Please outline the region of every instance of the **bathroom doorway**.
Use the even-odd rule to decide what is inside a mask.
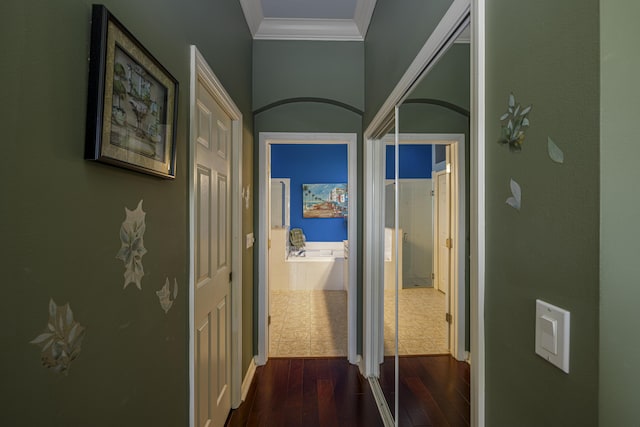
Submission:
[[[384,137],[385,149],[385,234],[389,235],[385,244],[385,252],[391,255],[385,258],[384,309],[384,326],[388,332],[396,328],[395,309],[395,256],[398,262],[397,317],[398,354],[402,356],[450,354],[457,354],[458,348],[456,340],[458,336],[458,317],[455,310],[465,310],[455,302],[459,289],[465,282],[453,274],[449,255],[454,242],[459,245],[458,227],[450,227],[456,212],[464,205],[464,179],[451,178],[457,174],[460,162],[464,168],[464,160],[457,157],[458,150],[464,151],[464,134],[399,134],[399,170],[397,184],[394,178],[395,151],[393,145],[396,138]],[[385,335],[384,355],[391,356],[394,352],[395,332]],[[396,223],[395,196],[396,184],[398,188],[398,206]],[[396,224],[398,228],[397,252],[394,245],[394,235]],[[452,191],[456,196],[454,201],[451,195]],[[446,249],[439,250],[440,245]]]
[[[356,250],[349,250],[349,241],[355,241],[356,225],[356,134],[316,134],[260,133],[259,160],[260,165],[259,252],[258,351],[257,364],[265,363],[268,357],[323,356],[344,356],[354,363],[356,358],[356,297],[355,292]],[[344,159],[343,172],[333,171],[340,159]],[[296,234],[296,240],[292,240],[292,229]],[[307,212],[312,204],[315,211]],[[300,246],[299,238],[305,243]]]

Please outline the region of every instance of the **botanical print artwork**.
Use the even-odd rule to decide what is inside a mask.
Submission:
[[[347,184],[342,183],[338,184],[303,184],[303,218],[341,218],[347,216],[348,197],[347,190]]]
[[[548,138],[548,142],[547,146],[549,157],[555,162],[561,164],[563,164],[564,160],[564,154],[563,152],[555,143],[549,136]]]
[[[41,347],[41,360],[43,366],[51,369],[55,372],[67,375],[72,361],[76,359],[80,353],[82,340],[86,329],[73,319],[73,313],[68,303],[60,307],[50,298],[49,307],[49,319],[45,331],[30,342]]]
[[[141,155],[160,161],[164,161],[165,149],[165,137],[163,124],[166,120],[167,88],[160,83],[143,67],[116,44],[113,74],[113,99],[111,131],[110,139],[112,144]]]
[[[498,144],[508,144],[510,151],[521,151],[523,142],[524,142],[526,129],[529,125],[528,115],[532,108],[531,105],[521,109],[521,105],[516,103],[514,95],[510,93],[508,100],[508,110],[499,118],[502,123],[501,134]]]
[[[164,286],[158,291],[156,291],[156,295],[158,296],[161,307],[165,312],[165,314],[168,312],[176,298],[178,293],[178,287],[177,280],[174,278],[173,292],[171,292],[169,279],[167,276]]]
[[[512,195],[508,199],[507,197],[506,203],[515,209],[520,211],[521,205],[521,188],[519,184],[515,180],[511,179],[510,182],[510,187]]]
[[[145,221],[146,214],[142,209],[142,199],[136,208],[133,212],[125,207],[126,218],[121,227],[120,232],[121,247],[116,257],[124,262],[125,267],[124,280],[124,289],[132,282],[141,290],[141,280],[144,275],[142,260],[142,256],[148,252],[144,246],[143,238],[146,226]]]

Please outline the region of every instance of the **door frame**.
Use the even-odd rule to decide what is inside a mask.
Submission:
[[[357,133],[299,133],[277,132],[259,132],[258,161],[259,198],[258,205],[259,218],[258,227],[258,350],[256,358],[256,366],[264,365],[268,359],[269,338],[268,333],[268,310],[269,304],[268,275],[268,244],[270,227],[268,215],[270,168],[270,147],[274,144],[346,144],[348,148],[348,218],[349,262],[347,301],[348,342],[348,361],[353,364],[358,363],[357,346],[357,261],[358,257],[357,246]]]
[[[446,296],[451,302],[454,315],[454,323],[451,329],[453,333],[450,339],[449,348],[453,357],[463,361],[469,357],[465,349],[465,337],[470,331],[465,331],[466,319],[466,310],[464,310],[466,298],[466,280],[465,263],[466,235],[465,212],[466,207],[465,168],[465,134],[405,133],[398,133],[398,144],[447,145],[450,151],[450,157],[448,161],[456,173],[450,174],[451,202],[451,216],[450,225],[452,238],[455,243],[454,248],[451,252],[450,264],[451,268],[450,281],[451,294]],[[386,135],[382,140],[383,144],[378,145],[384,150],[386,146],[395,144],[395,135]],[[381,218],[384,229],[384,217],[382,213]],[[383,339],[381,334],[379,339],[382,344]],[[378,171],[384,175],[384,170]],[[384,160],[385,154],[381,153]],[[384,214],[384,208],[380,211]],[[383,330],[378,331],[382,334]]]
[[[197,132],[195,118],[197,113],[196,102],[196,83],[199,78],[210,90],[215,100],[231,119],[231,145],[231,219],[232,223],[231,252],[232,257],[231,264],[232,277],[231,284],[231,376],[230,387],[231,407],[236,408],[241,404],[242,362],[242,221],[242,167],[243,161],[242,126],[242,114],[195,45],[190,45],[190,115],[188,184],[189,200],[189,352],[189,384],[190,426],[195,426],[195,383],[194,348],[195,328],[194,323],[195,305],[193,287],[195,262],[193,249],[195,240],[195,205],[196,171],[194,167]]]
[[[367,128],[364,134],[364,234],[363,272],[364,278],[363,311],[363,358],[361,370],[370,380],[376,400],[383,407],[381,412],[386,423],[394,423],[376,379],[379,375],[378,355],[380,330],[383,326],[380,314],[383,307],[379,292],[383,275],[383,267],[380,243],[384,237],[374,225],[378,221],[381,193],[373,190],[381,187],[381,175],[374,172],[384,166],[384,159],[379,150],[375,149],[385,132],[393,126],[394,118],[393,113],[420,76],[435,64],[443,49],[456,34],[464,20],[471,22],[471,87],[470,154],[470,291],[471,387],[471,427],[485,427],[485,348],[484,325],[485,257],[485,47],[485,18],[486,0],[454,0],[450,7]]]

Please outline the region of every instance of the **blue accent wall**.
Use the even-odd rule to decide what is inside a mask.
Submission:
[[[432,167],[432,146],[420,144],[401,144],[399,148],[399,155],[400,169],[399,178],[404,179],[431,179]],[[392,144],[386,147],[386,165],[385,179],[394,179],[395,175],[395,148]]]
[[[348,153],[346,144],[272,144],[271,149],[271,176],[279,178],[290,178],[291,182],[290,207],[290,216],[291,228],[302,228],[307,241],[341,241],[347,239],[347,220],[343,218],[302,218],[302,185],[317,183],[348,183]]]

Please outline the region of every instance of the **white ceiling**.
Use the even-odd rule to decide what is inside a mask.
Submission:
[[[376,0],[239,0],[249,27],[255,39],[314,40],[363,41],[375,7]]]

